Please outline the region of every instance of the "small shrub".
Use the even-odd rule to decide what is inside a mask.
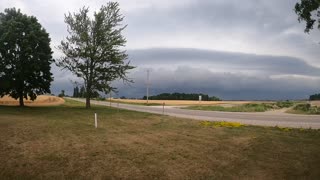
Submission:
[[[311,106],[310,110],[309,111],[310,114],[320,114],[320,107],[315,106]]]
[[[296,105],[293,109],[297,111],[298,111],[310,114],[320,114],[320,107],[314,106],[312,106],[309,104],[304,103],[306,104],[300,104]]]
[[[280,108],[288,108],[293,106],[295,104],[293,102],[289,101],[280,101],[275,104],[275,105]]]
[[[106,98],[104,97],[96,97],[98,98],[94,98],[94,100],[102,101],[106,101]]]
[[[250,103],[248,104],[243,105],[243,108],[248,110],[244,110],[246,111],[251,112],[263,112],[273,108],[273,105],[271,104],[262,103],[260,104]]]
[[[306,112],[310,110],[311,105],[309,104],[299,104],[295,106],[294,109],[295,110],[302,111]]]

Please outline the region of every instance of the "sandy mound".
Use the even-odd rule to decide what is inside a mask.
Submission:
[[[24,104],[27,106],[46,106],[59,105],[64,103],[65,102],[64,99],[63,99],[59,97],[47,95],[39,95],[35,101],[31,101],[29,98],[28,100],[24,99]],[[19,100],[16,100],[8,96],[3,96],[5,97],[0,98],[0,105],[4,105],[15,106],[19,105]]]

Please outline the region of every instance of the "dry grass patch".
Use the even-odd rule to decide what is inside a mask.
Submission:
[[[24,102],[26,106],[54,106],[63,104],[65,102],[64,99],[59,97],[46,95],[39,95],[35,101],[31,101],[29,98],[28,100],[24,99]],[[3,96],[5,97],[0,98],[0,105],[14,106],[18,106],[19,104],[19,100],[17,100],[8,96]]]
[[[311,105],[313,106],[317,106],[320,107],[320,101],[311,101]]]
[[[83,108],[83,104],[67,99],[65,105],[54,107],[31,107],[21,108],[0,106],[0,177],[9,178],[38,179],[132,179],[237,179],[241,178],[268,179],[281,179],[304,178],[315,179],[320,176],[320,140],[320,132],[316,130],[307,130],[303,131],[292,129],[288,131],[284,131],[277,128],[269,128],[246,126],[238,128],[219,127],[207,128],[199,125],[199,121],[188,120],[123,110],[118,111],[114,108],[95,106],[90,110]],[[96,111],[98,113],[99,123],[99,129],[94,129],[93,115]]]

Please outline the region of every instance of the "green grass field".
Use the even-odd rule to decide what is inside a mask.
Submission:
[[[165,116],[116,109],[107,107],[95,106],[91,109],[85,109],[83,104],[66,99],[66,104],[55,107],[40,107],[24,108],[0,106],[0,179],[7,179],[217,179],[318,179],[320,175],[320,130],[285,129],[249,126],[233,127],[213,127],[208,123]],[[98,112],[99,125],[98,130],[94,128],[94,112]]]

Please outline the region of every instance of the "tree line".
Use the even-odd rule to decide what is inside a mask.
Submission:
[[[148,100],[199,100],[199,96],[201,96],[202,101],[219,101],[221,100],[217,97],[213,96],[210,97],[209,95],[205,94],[189,93],[191,94],[185,93],[180,93],[174,92],[176,93],[164,93],[153,96],[149,96]],[[145,100],[148,98],[145,96],[142,98]]]
[[[310,95],[309,100],[320,100],[320,93],[318,94]]]

